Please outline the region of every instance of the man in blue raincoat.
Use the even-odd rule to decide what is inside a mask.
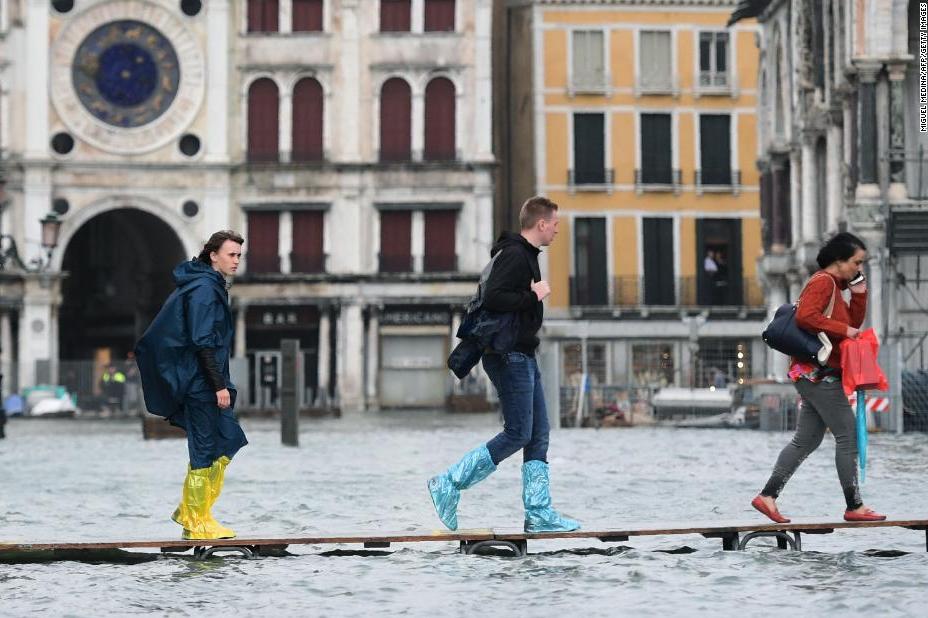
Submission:
[[[186,430],[188,442],[189,464],[180,504],[171,518],[184,528],[183,539],[233,538],[236,534],[214,519],[210,511],[221,493],[226,468],[238,450],[248,442],[233,413],[236,390],[230,378],[229,363],[234,326],[227,290],[227,279],[236,273],[242,254],[243,237],[229,230],[214,233],[196,258],[178,265],[173,274],[177,288],[169,297],[137,345],[135,352],[147,410]]]

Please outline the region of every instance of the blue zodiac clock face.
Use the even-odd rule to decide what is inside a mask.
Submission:
[[[150,25],[135,20],[122,20],[105,24],[92,31],[80,44],[74,56],[71,71],[74,89],[80,102],[90,114],[101,121],[115,127],[132,128],[148,124],[165,114],[177,95],[180,79],[180,66],[174,48],[166,37]]]
[[[206,66],[204,53],[205,33],[201,27],[159,3],[142,0],[109,0],[88,4],[83,10],[60,18],[60,27],[51,48],[51,99],[61,125],[82,142],[104,153],[133,155],[153,152],[174,142],[198,121],[205,98]]]

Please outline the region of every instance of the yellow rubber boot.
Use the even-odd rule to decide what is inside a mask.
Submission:
[[[227,467],[231,461],[228,457],[223,456],[214,461],[210,468],[210,482],[212,493],[210,506],[214,506],[223,489],[225,472]]]
[[[187,516],[183,516],[183,510],[184,504],[182,500],[181,502],[172,514],[171,519],[179,525],[183,526],[182,519],[187,519]],[[191,469],[190,465],[188,462],[187,471],[189,475]]]
[[[188,540],[234,538],[236,534],[231,530],[220,525],[212,516],[210,511],[214,492],[210,478],[211,467],[200,469],[191,469],[188,473],[184,483],[182,498],[177,520],[184,528],[183,538]]]

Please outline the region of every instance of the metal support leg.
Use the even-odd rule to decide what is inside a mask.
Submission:
[[[508,549],[513,552],[514,557],[521,558],[527,555],[527,540],[516,540],[512,541],[504,540],[485,540],[481,541],[460,541],[460,552],[469,555],[479,554],[481,550],[493,547]]]
[[[701,534],[706,538],[722,538],[723,550],[728,551],[739,550],[739,532],[718,532],[716,533],[705,533]]]
[[[218,552],[225,552],[225,551],[241,553],[246,559],[256,559],[255,553],[253,552],[251,548],[243,546],[215,546],[211,547],[194,547],[194,557],[198,560],[206,560],[214,554]]]
[[[795,532],[793,537],[787,531],[757,531],[749,533],[743,537],[737,549],[744,550],[750,541],[756,538],[767,537],[772,537],[777,539],[777,544],[779,549],[786,549],[788,546],[797,551],[801,551],[801,539],[799,531]]]

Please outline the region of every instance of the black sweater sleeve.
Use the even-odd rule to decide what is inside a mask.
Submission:
[[[524,311],[532,308],[538,301],[537,297],[531,289],[525,289],[530,285],[532,274],[525,259],[515,251],[504,249],[502,254],[497,257],[487,281],[484,292],[483,305],[488,310],[502,312]]]
[[[226,388],[225,382],[220,373],[215,358],[215,354],[213,348],[201,348],[195,352],[206,381],[214,391],[218,392]]]

